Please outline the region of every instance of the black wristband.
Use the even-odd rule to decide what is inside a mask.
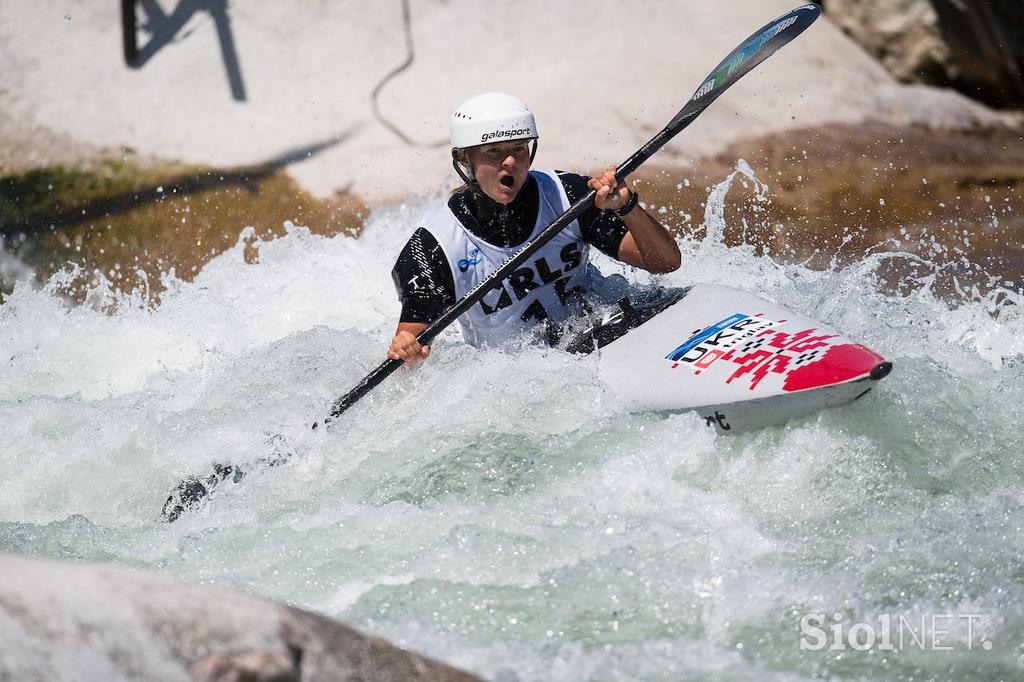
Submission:
[[[634,209],[638,202],[638,193],[632,190],[630,197],[624,205],[620,208],[615,210],[616,215],[620,217],[624,217]]]

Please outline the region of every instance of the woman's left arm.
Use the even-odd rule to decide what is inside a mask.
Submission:
[[[656,273],[668,273],[680,268],[681,256],[678,245],[669,230],[637,204],[625,214],[620,216],[628,231],[621,241],[618,251],[618,259],[628,264]],[[618,181],[615,176],[616,166],[610,166],[591,177],[588,186],[596,191],[595,206],[600,210],[620,210],[633,200],[633,194],[624,182]]]

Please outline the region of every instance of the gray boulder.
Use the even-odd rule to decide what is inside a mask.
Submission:
[[[61,682],[75,680],[162,680],[284,682],[303,680],[407,680],[467,682],[478,678],[320,616],[219,586],[183,584],[167,577],[116,566],[62,562],[0,554],[0,680]]]
[[[943,35],[937,13],[929,0],[824,0],[823,7],[828,17],[883,64],[890,73],[902,83],[923,82],[933,84],[945,84],[955,69],[949,47]]]
[[[978,100],[997,106],[1024,106],[1024,3],[981,0],[823,0],[824,10],[831,20],[879,61],[898,81],[953,87]]]

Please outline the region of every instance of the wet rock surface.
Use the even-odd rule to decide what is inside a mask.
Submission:
[[[205,682],[289,682],[303,680],[416,680],[469,682],[478,678],[393,645],[316,614],[250,596],[223,586],[182,584],[166,577],[108,565],[60,562],[0,554],[0,637],[4,643],[0,655],[0,680],[193,680]]]
[[[823,5],[827,17],[883,64],[890,73],[902,82],[920,82],[943,84],[949,80],[951,69],[955,69],[949,47],[942,34],[938,16],[929,0],[824,0]]]
[[[1019,109],[1024,103],[1024,7],[1014,2],[992,3],[981,0],[825,0],[822,4],[829,19],[879,61],[898,80],[905,83],[920,83],[956,89],[974,99],[992,106]]]

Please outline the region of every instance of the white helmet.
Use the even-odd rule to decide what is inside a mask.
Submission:
[[[478,95],[465,102],[456,109],[451,118],[451,145],[453,149],[460,149],[488,143],[525,139],[534,139],[538,137],[534,116],[525,103],[513,95],[495,92]]]

